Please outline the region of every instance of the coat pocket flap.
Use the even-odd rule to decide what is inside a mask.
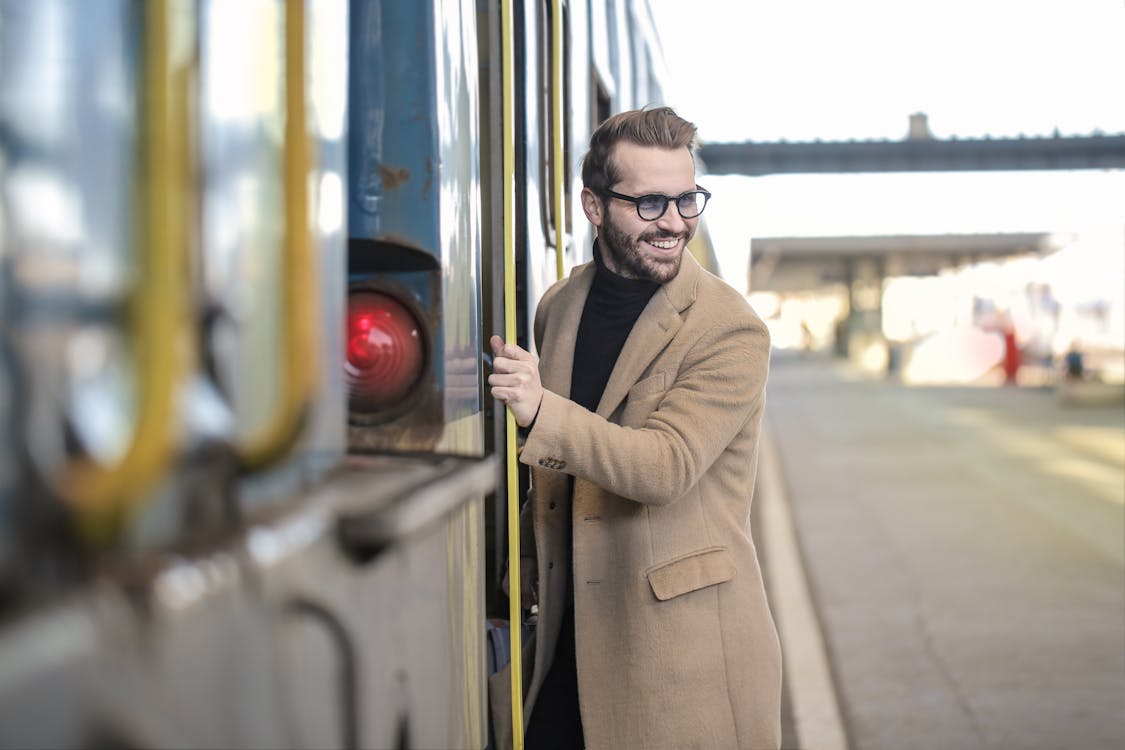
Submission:
[[[653,394],[662,394],[667,390],[665,386],[665,372],[658,372],[636,383],[629,390],[627,396],[629,400],[635,400]]]
[[[728,550],[724,547],[713,547],[696,552],[650,568],[645,572],[656,598],[662,601],[702,588],[730,580],[735,576],[736,568]]]

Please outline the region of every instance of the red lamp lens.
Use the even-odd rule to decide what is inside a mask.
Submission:
[[[378,292],[362,291],[349,294],[345,365],[350,405],[353,410],[370,412],[381,411],[399,403],[421,379],[425,363],[425,346],[422,326],[405,306],[390,296]]]

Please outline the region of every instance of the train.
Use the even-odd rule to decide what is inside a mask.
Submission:
[[[509,329],[526,348],[536,300],[567,268],[590,259],[592,238],[579,204],[581,158],[592,129],[613,112],[666,103],[667,69],[649,0],[2,0],[0,15],[0,747],[204,747],[483,748],[489,744],[484,629],[488,618],[508,616],[502,591],[509,499],[526,485],[502,460],[512,449],[503,414],[487,395],[487,336]],[[706,232],[691,250],[707,260]]]

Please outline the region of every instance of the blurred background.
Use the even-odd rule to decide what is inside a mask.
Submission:
[[[706,214],[721,270],[769,324],[774,346],[755,530],[768,571],[786,658],[786,747],[1107,748],[1125,745],[1125,229],[1125,46],[1125,5],[1115,0],[1058,3],[769,0],[653,1],[672,84],[669,104],[700,126],[704,185],[715,194]]]
[[[517,432],[486,392],[488,335],[500,331],[529,347],[536,303],[567,267],[589,259],[593,235],[580,210],[580,160],[594,128],[613,112],[666,102],[700,126],[700,183],[714,194],[691,252],[744,293],[771,329],[773,348],[752,524],[784,653],[784,749],[1125,749],[1125,6],[1119,1],[752,0],[0,0],[0,748],[480,748],[488,742],[486,677],[507,660],[509,517],[528,485],[516,461]]]
[[[685,14],[681,4],[656,0],[654,7],[669,67],[672,104],[697,123],[704,143],[809,144],[807,164],[745,165],[766,172],[752,177],[712,169],[706,186],[717,194],[707,214],[726,277],[748,285],[756,309],[770,319],[778,348],[830,349],[848,303],[842,285],[846,274],[880,276],[884,287],[882,321],[875,333],[906,353],[894,362],[910,380],[975,382],[1001,361],[1002,350],[986,345],[968,329],[1013,327],[1029,368],[1017,377],[1039,380],[1041,367],[1073,347],[1084,348],[1107,378],[1122,380],[1125,173],[1118,169],[1002,169],[971,171],[953,160],[918,171],[899,171],[876,155],[848,165],[846,174],[827,164],[811,165],[817,143],[991,139],[1001,141],[1125,134],[1125,98],[1120,96],[1125,55],[1119,42],[1125,10],[1113,0],[1068,5],[1009,2],[927,4],[869,0],[844,6],[825,2],[700,2]],[[965,362],[936,364],[950,346],[966,349]],[[860,355],[867,366],[886,366],[887,352],[876,349]],[[885,237],[844,247],[832,238]],[[924,246],[905,250],[906,238],[929,237]],[[753,244],[757,250],[747,282],[742,280]],[[790,248],[772,238],[806,238]]]

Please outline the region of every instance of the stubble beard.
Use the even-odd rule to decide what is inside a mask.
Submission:
[[[666,259],[657,259],[643,253],[640,248],[640,243],[650,240],[684,239],[685,246],[690,237],[685,234],[670,235],[654,231],[640,235],[635,238],[620,230],[607,218],[599,232],[600,243],[612,258],[618,274],[626,278],[641,279],[663,284],[671,280],[677,275],[681,265],[683,250],[673,258]]]

